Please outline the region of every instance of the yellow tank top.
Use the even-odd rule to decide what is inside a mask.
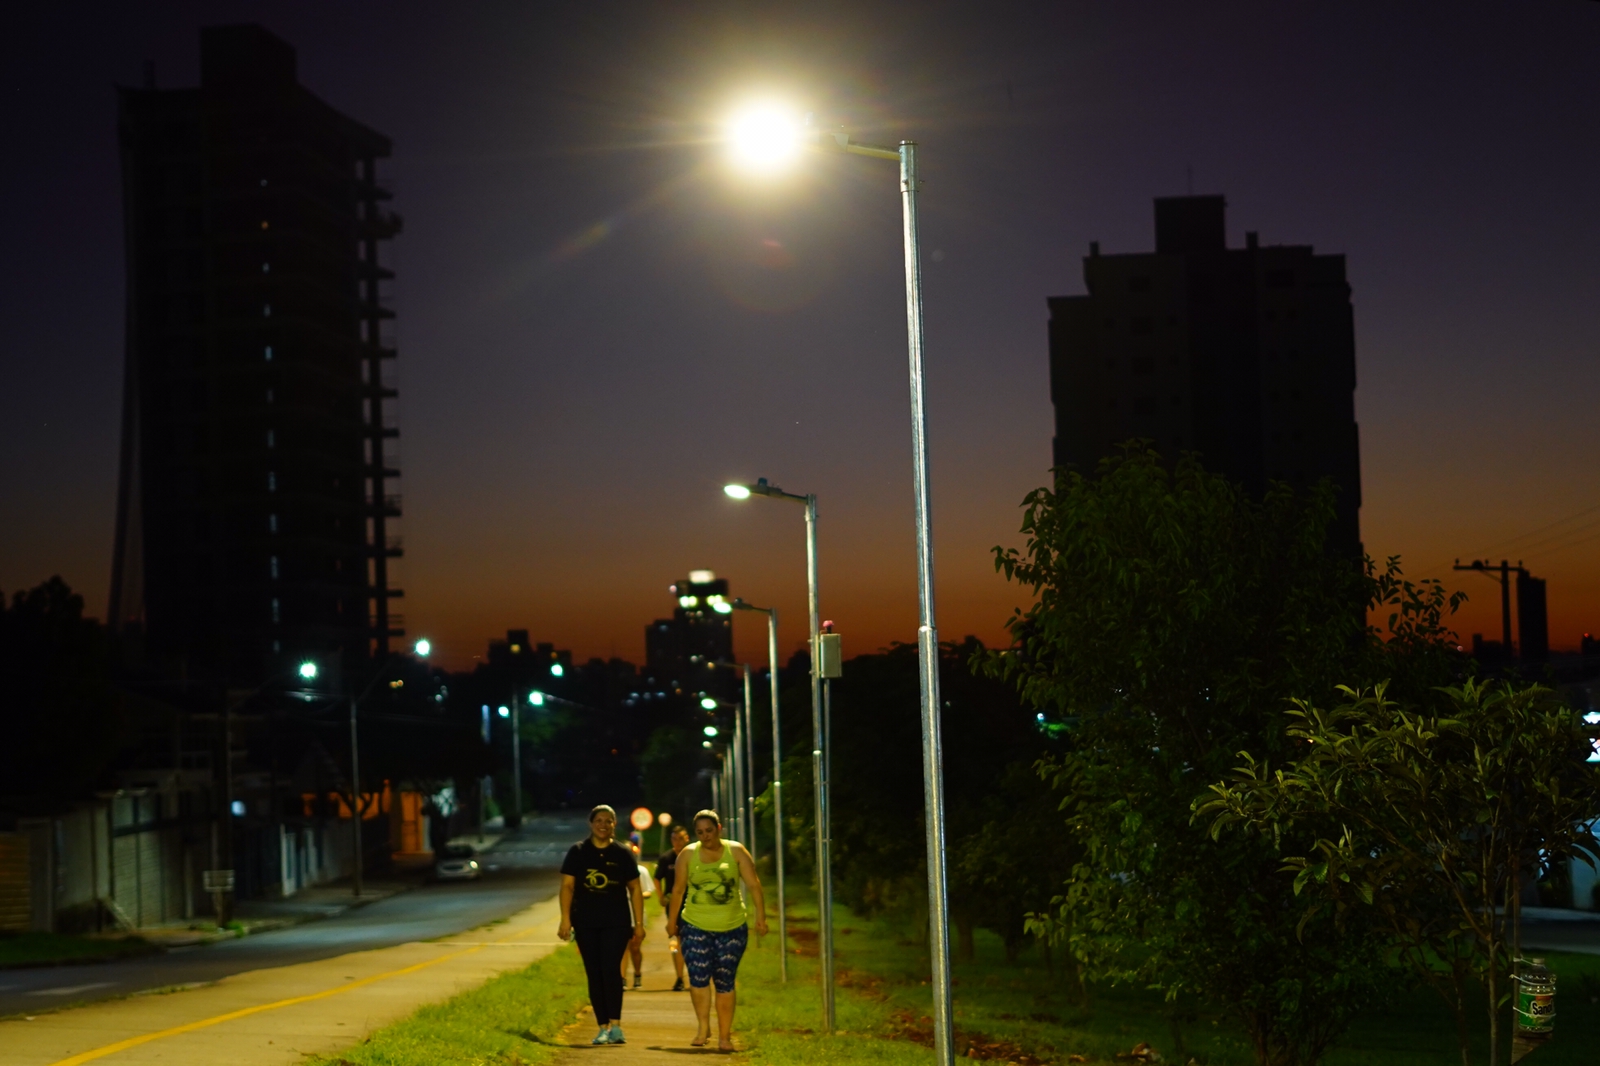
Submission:
[[[739,886],[740,882],[739,865],[733,853],[733,842],[724,840],[720,858],[713,862],[702,861],[699,841],[689,845],[683,850],[687,857],[687,885],[682,913],[683,919],[695,927],[710,932],[727,932],[746,924],[747,916]]]

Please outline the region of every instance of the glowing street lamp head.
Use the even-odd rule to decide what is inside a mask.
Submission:
[[[510,717],[510,711],[509,707],[502,705],[497,708],[497,712],[500,717],[505,718]]]
[[[729,484],[724,486],[724,491],[726,495],[734,499],[741,500],[748,499],[751,495],[750,489],[746,486],[741,484]]]
[[[716,737],[719,732],[716,726],[707,725],[703,729],[704,735],[708,737]]]
[[[431,653],[431,642],[425,638],[416,641],[414,647],[415,654],[419,657],[425,658]]]
[[[762,103],[749,106],[735,113],[727,124],[726,135],[733,157],[738,164],[748,170],[771,172],[785,167],[800,149],[802,126],[793,113],[775,104]]]
[[[307,680],[311,680],[316,678],[318,674],[318,668],[316,663],[311,661],[301,662],[297,672],[301,678]]]
[[[545,697],[543,693],[537,690],[529,692],[527,699],[530,705],[538,707],[544,706],[545,702]]]
[[[550,667],[550,675],[558,678],[564,676],[564,668],[560,662],[554,662]]]

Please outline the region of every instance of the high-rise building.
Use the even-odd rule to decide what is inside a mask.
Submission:
[[[1195,196],[1155,200],[1156,252],[1103,255],[1095,242],[1083,264],[1087,294],[1051,298],[1049,336],[1052,398],[1056,417],[1054,465],[1090,472],[1124,440],[1149,438],[1163,454],[1196,451],[1205,465],[1259,495],[1271,479],[1303,488],[1326,476],[1336,486],[1336,520],[1329,534],[1331,549],[1353,555],[1360,553],[1359,510],[1361,501],[1358,430],[1354,415],[1355,362],[1352,306],[1343,255],[1316,254],[1311,246],[1264,246],[1249,232],[1243,249],[1226,247],[1224,197]]]
[[[333,109],[297,81],[295,51],[259,25],[234,25],[202,29],[200,86],[118,90],[127,272],[126,349],[121,463],[110,615],[113,624],[142,626],[152,661],[238,685],[265,680],[305,653],[358,665],[402,633],[399,616],[390,613],[389,562],[402,550],[390,524],[401,512],[384,443],[398,435],[384,409],[396,391],[385,384],[385,367],[397,354],[385,334],[382,286],[393,275],[382,264],[380,245],[400,232],[376,168],[392,152],[389,139]]]
[[[734,663],[731,609],[718,610],[729,602],[729,583],[709,570],[695,570],[669,587],[677,601],[671,618],[657,619],[646,628],[645,685],[667,694],[705,691],[727,698],[737,690],[734,671],[717,668],[714,664]]]

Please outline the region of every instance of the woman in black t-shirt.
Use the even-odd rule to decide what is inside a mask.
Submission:
[[[638,877],[638,865],[631,851],[615,841],[616,813],[609,805],[593,807],[589,819],[591,836],[569,849],[561,868],[562,880],[560,894],[561,918],[557,933],[559,939],[575,938],[586,970],[590,1000],[600,1030],[592,1041],[593,1045],[625,1043],[620,1021],[624,988],[621,976],[621,961],[631,942],[642,941],[645,934],[642,897]]]

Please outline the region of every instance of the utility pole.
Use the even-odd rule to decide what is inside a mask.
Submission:
[[[357,714],[359,700],[352,693],[349,698],[349,720],[351,751],[351,798],[353,863],[352,868],[353,896],[360,898],[363,887],[363,843],[362,839],[363,813],[362,795],[360,786],[359,745]]]
[[[521,694],[514,688],[512,693],[511,716],[513,760],[513,776],[514,808],[516,824],[519,829],[523,818],[520,731],[520,714]]]
[[[1502,559],[1497,567],[1484,560],[1475,560],[1463,566],[1457,558],[1453,567],[1454,571],[1470,571],[1482,573],[1499,582],[1501,590],[1502,654],[1508,660],[1514,658],[1514,652],[1511,633],[1510,576],[1513,572],[1525,577],[1528,573],[1519,562],[1515,567],[1510,566],[1507,560]]]

